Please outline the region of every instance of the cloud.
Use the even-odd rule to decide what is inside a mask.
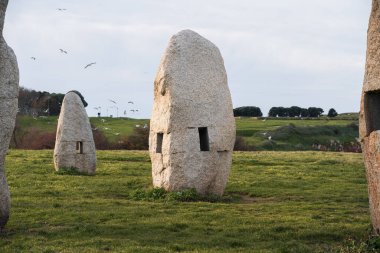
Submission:
[[[137,117],[149,117],[152,106],[153,80],[162,54],[171,35],[183,29],[193,29],[216,44],[220,49],[224,57],[235,106],[248,105],[261,106],[266,112],[271,106],[290,105],[333,107],[343,111],[357,111],[365,60],[366,33],[370,3],[355,0],[317,1],[292,0],[282,1],[241,0],[237,1],[217,0],[200,1],[168,0],[143,0],[139,1],[125,0],[63,0],[20,0],[10,2],[6,20],[5,37],[18,56],[21,74],[21,85],[39,90],[45,90],[63,93],[74,88],[80,90],[90,104],[88,111],[91,116],[97,112],[91,108],[97,106],[108,107],[109,98],[117,99],[121,107],[127,107],[127,100],[135,100],[141,112]],[[82,66],[94,60],[98,63],[85,71]],[[68,56],[60,54],[59,47],[69,51]],[[37,62],[30,61],[30,56],[37,56]],[[67,12],[59,12],[56,8],[67,8]]]

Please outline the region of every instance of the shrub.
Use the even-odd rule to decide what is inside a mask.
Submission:
[[[108,140],[103,132],[98,129],[94,128],[94,126],[91,126],[96,149],[99,150],[106,150],[111,148],[111,146]]]
[[[131,135],[125,138],[122,138],[118,147],[122,149],[133,150],[148,150],[149,148],[149,126],[148,128],[136,127]]]
[[[42,132],[36,129],[31,129],[30,131],[26,132],[21,132],[20,130],[19,134],[15,133],[14,137],[13,137],[15,148],[22,149],[30,149],[34,150],[49,149],[53,149],[55,145],[56,133],[54,132]]]
[[[243,137],[239,136],[236,136],[234,147],[234,151],[251,151],[255,150],[254,147],[247,144]]]

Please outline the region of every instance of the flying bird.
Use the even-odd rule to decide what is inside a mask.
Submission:
[[[85,69],[97,63],[95,62],[93,62],[88,64],[83,68]]]
[[[64,49],[59,49],[61,53],[67,54],[67,51],[63,50]]]
[[[113,100],[109,99],[109,101],[115,104],[118,104]]]
[[[135,112],[135,110],[131,110],[129,111]]]
[[[58,11],[66,11],[68,9],[62,8],[57,8]]]
[[[33,60],[36,60],[36,57],[29,57]]]
[[[134,102],[130,101],[129,100],[128,104],[134,104]]]

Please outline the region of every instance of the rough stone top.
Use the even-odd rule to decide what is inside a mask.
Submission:
[[[191,30],[183,30],[172,37],[166,50],[162,58],[159,70],[155,82],[156,90],[160,91],[161,95],[165,95],[167,90],[173,101],[177,101],[177,103],[186,103],[186,101],[192,101],[196,103],[202,103],[203,98],[209,100],[215,95],[215,99],[219,99],[220,92],[217,90],[227,88],[227,76],[224,66],[224,62],[219,50],[213,43]]]
[[[169,44],[161,60],[160,66],[155,79],[155,103],[161,105],[154,110],[171,111],[164,117],[171,117],[169,125],[175,125],[180,122],[184,125],[189,126],[206,125],[210,126],[228,119],[225,117],[229,114],[231,122],[233,118],[232,111],[232,103],[230,93],[227,82],[227,75],[224,65],[224,61],[219,50],[214,44],[197,33],[190,30],[183,30],[176,34],[170,39]],[[161,118],[165,114],[161,114]]]
[[[376,91],[380,91],[380,64],[379,60],[380,54],[380,7],[379,9],[380,0],[373,0],[370,20],[369,21],[368,33],[367,38],[366,72],[365,73],[363,89],[364,92]]]
[[[77,93],[71,91],[66,94],[63,101],[61,111],[58,122],[58,130],[57,137],[60,138],[60,141],[92,141],[93,139],[90,123],[85,109],[81,99]]]
[[[4,24],[5,14],[8,2],[8,0],[0,0],[0,99],[13,99],[18,97],[19,90],[18,86],[19,82],[19,73],[16,56],[13,51],[6,43],[3,37],[2,33]]]

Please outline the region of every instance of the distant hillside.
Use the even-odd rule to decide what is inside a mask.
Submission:
[[[356,139],[358,136],[358,131],[357,114],[343,114],[332,120],[327,118],[311,119],[306,120],[298,119],[268,119],[246,118],[236,118],[237,134],[236,150],[271,150],[282,151],[315,150],[338,151],[360,152],[360,146]],[[94,136],[98,149],[147,149],[149,130],[149,119],[113,118],[90,118],[93,129]],[[28,149],[49,149],[54,148],[56,126],[57,120],[57,116],[43,117],[18,116],[14,135],[12,139],[12,147]]]

